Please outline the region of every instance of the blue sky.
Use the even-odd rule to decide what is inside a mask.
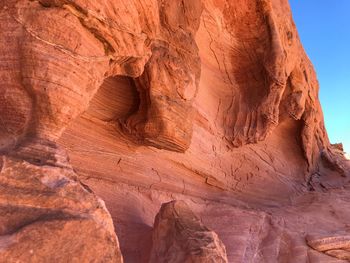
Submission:
[[[346,152],[350,153],[350,16],[349,12],[350,8],[350,0],[290,0],[294,18],[301,40],[308,55],[315,67],[320,85],[320,97],[325,119],[326,126],[331,142],[343,142]]]

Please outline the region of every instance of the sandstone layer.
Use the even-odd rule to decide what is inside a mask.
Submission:
[[[331,145],[326,132],[318,94],[319,86],[315,72],[300,42],[287,0],[104,0],[2,0],[0,4],[0,137],[0,201],[0,259],[17,262],[26,259],[45,263],[49,254],[58,262],[67,260],[106,262],[164,262],[168,254],[158,247],[162,243],[176,244],[184,234],[177,227],[163,236],[158,235],[165,203],[182,199],[196,215],[195,224],[189,224],[188,232],[209,231],[216,248],[206,256],[222,255],[226,246],[227,262],[338,262],[349,259],[349,187],[350,165],[339,145]],[[198,249],[204,249],[207,244],[199,242]],[[184,248],[178,248],[174,253],[185,253]],[[62,148],[67,150],[71,162]],[[106,206],[94,193],[104,200]]]
[[[1,191],[0,202],[0,262],[7,262],[123,262],[118,241],[116,237],[112,221],[103,201],[98,198],[86,187],[78,182],[75,173],[70,168],[54,167],[45,165],[40,167],[25,161],[7,157],[3,157],[0,175],[0,187]]]
[[[226,249],[222,242],[218,237],[216,233],[210,230],[202,224],[202,223],[193,213],[185,202],[181,201],[174,201],[162,205],[160,211],[157,215],[155,221],[153,233],[153,242],[150,262],[159,262],[180,263],[184,262],[203,263],[226,263],[227,261]]]

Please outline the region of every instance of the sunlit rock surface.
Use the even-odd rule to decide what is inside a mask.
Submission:
[[[93,1],[89,0],[2,0],[0,4],[0,136],[1,170],[0,189],[1,207],[0,258],[14,262],[29,259],[45,262],[49,254],[58,262],[71,258],[78,261],[122,262],[121,253],[125,262],[148,262],[152,259],[152,238],[155,234],[154,222],[162,204],[182,199],[205,226],[223,242],[229,262],[340,262],[347,259],[347,246],[332,246],[326,251],[314,245],[326,238],[337,239],[336,234],[349,235],[349,164],[339,146],[330,144],[325,127],[318,95],[319,87],[314,69],[301,45],[287,0],[126,0]],[[62,147],[69,153],[69,163]],[[49,233],[53,233],[43,245]]]

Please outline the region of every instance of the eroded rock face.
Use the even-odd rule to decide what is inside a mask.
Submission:
[[[342,235],[342,234],[337,233],[333,233],[329,235],[320,235],[316,236],[310,235],[306,237],[307,242],[309,246],[316,250],[327,254],[328,255],[344,260],[350,260],[350,238],[349,234],[346,233]]]
[[[346,201],[350,167],[340,146],[330,144],[324,124],[318,93],[319,87],[315,72],[301,45],[287,0],[183,0],[179,1],[165,0],[109,0],[103,1],[75,0],[2,0],[0,5],[0,152],[4,156],[0,163],[2,173],[0,194],[4,201],[3,230],[0,253],[14,259],[23,248],[34,261],[45,257],[47,251],[56,246],[72,258],[87,259],[94,254],[111,261],[122,261],[109,214],[94,195],[79,184],[80,180],[105,200],[120,240],[120,246],[126,262],[147,262],[153,257],[151,253],[153,221],[163,202],[183,199],[193,211],[201,217],[203,223],[218,234],[226,247],[228,262],[330,262],[346,256],[347,247],[331,249],[332,258],[306,242],[305,235],[325,235],[332,238],[332,232],[348,234],[347,215],[350,211]],[[35,254],[30,252],[34,239],[46,249]],[[54,234],[43,246],[40,241],[51,229]],[[72,163],[67,162],[65,153],[57,144],[67,148]],[[29,201],[30,209],[21,205]],[[61,254],[54,255],[59,260]]]
[[[211,231],[201,223],[199,219],[195,216],[186,203],[182,201],[174,201],[162,205],[160,211],[157,215],[155,221],[153,233],[153,245],[150,262],[158,263],[165,262],[173,263],[182,262],[220,262],[224,263],[227,262],[226,248],[215,232]]]
[[[12,39],[14,45],[10,47],[4,43],[1,51],[3,88],[1,92],[1,111],[4,117],[3,138],[1,148],[5,150],[13,148],[17,145],[19,139],[32,136],[54,140],[58,138],[70,122],[87,108],[91,99],[106,77],[120,75],[134,77],[141,101],[138,112],[125,122],[125,131],[143,144],[181,152],[187,149],[191,141],[192,131],[191,119],[192,103],[197,91],[200,74],[200,62],[194,37],[199,25],[202,5],[200,0],[184,1],[179,5],[167,0],[140,3],[139,1],[109,1],[102,3],[91,1],[42,0],[32,1],[25,0],[19,1],[5,0],[1,5],[1,22],[5,27],[1,34],[1,39]],[[23,97],[18,104],[16,97]]]
[[[123,262],[118,241],[115,234],[113,224],[109,214],[106,209],[103,201],[95,196],[90,190],[79,183],[74,172],[67,168],[54,167],[47,165],[37,166],[25,161],[7,157],[2,157],[0,180],[0,262],[46,262],[50,261],[59,262]]]

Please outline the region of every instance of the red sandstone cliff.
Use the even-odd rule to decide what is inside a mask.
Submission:
[[[350,167],[339,147],[332,146],[328,140],[318,96],[319,87],[314,70],[301,45],[287,0],[109,0],[103,1],[81,0],[2,0],[0,4],[0,177],[0,261],[13,262],[68,262],[273,262],[339,262],[350,259],[350,211],[348,186]]]

